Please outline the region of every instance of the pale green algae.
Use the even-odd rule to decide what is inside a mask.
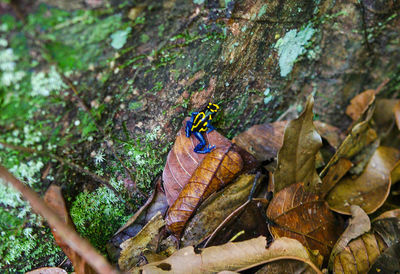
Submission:
[[[280,75],[283,77],[287,76],[292,70],[294,64],[297,58],[305,52],[305,47],[314,34],[315,30],[312,26],[312,24],[308,24],[307,26],[303,28],[298,32],[294,29],[287,32],[284,37],[280,38],[277,42],[274,48],[278,49],[279,61],[280,71]]]

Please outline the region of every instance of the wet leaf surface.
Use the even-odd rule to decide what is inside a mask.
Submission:
[[[315,169],[316,155],[322,145],[322,141],[320,136],[316,130],[313,121],[313,114],[312,110],[314,101],[312,97],[309,97],[305,110],[297,119],[290,121],[285,130],[283,145],[278,154],[277,167],[274,175],[275,191],[277,192],[286,187],[299,182],[304,182],[305,187],[310,191],[314,192],[318,192],[321,185],[321,181]]]
[[[371,224],[370,220],[368,216],[360,207],[356,205],[352,205],[350,209],[351,209],[352,218],[350,219],[349,224],[334,246],[330,255],[329,265],[332,266],[335,256],[341,252],[345,249],[349,242],[354,239],[362,235],[367,232],[371,230]]]
[[[303,183],[299,183],[291,185],[277,193],[273,198],[267,210],[267,217],[274,223],[269,225],[270,231],[274,238],[283,237],[290,237],[298,240],[308,248],[312,250],[318,250],[325,257],[329,256],[330,251],[343,230],[341,224],[329,209],[324,201],[317,195],[306,191]]]
[[[382,205],[388,196],[391,184],[390,179],[390,173],[393,167],[399,158],[400,154],[398,150],[390,147],[379,147],[375,152],[362,174],[356,178],[352,178],[351,176],[347,176],[340,180],[328,194],[326,199],[331,209],[342,214],[350,214],[350,204],[359,205],[368,214],[372,213]]]
[[[159,235],[159,229],[165,225],[163,218],[160,212],[154,216],[143,228],[135,237],[129,239],[121,244],[121,248],[122,248],[118,263],[121,270],[126,271],[135,266],[140,260],[140,256],[145,250],[149,250],[155,252],[157,248],[158,239],[157,235]]]
[[[62,194],[61,187],[55,185],[51,185],[46,192],[44,198],[45,203],[55,211],[58,216],[62,218],[66,226],[70,226],[72,229],[76,229],[69,214],[67,210],[65,202]],[[96,271],[77,253],[66,243],[62,239],[58,234],[54,227],[51,231],[58,246],[60,246],[63,251],[73,264],[75,272],[78,274],[89,273],[96,273]],[[42,270],[46,273],[62,273],[60,272],[46,272],[49,271],[58,271],[57,268],[49,268],[46,270]],[[36,273],[41,273],[40,271]]]
[[[194,147],[200,142],[192,134],[190,138],[185,137],[185,129],[186,121],[185,119],[184,124],[178,133],[174,144],[168,155],[166,164],[163,173],[163,184],[169,206],[175,201],[185,185],[186,185],[193,173],[207,154],[199,154],[194,152]],[[230,145],[230,141],[215,130],[209,133],[204,133],[207,143],[219,147],[225,147]]]
[[[167,214],[166,221],[168,230],[178,237],[180,236],[187,222],[201,202],[205,200],[209,196],[223,186],[229,183],[241,170],[243,166],[243,162],[241,157],[238,153],[231,150],[231,146],[221,148],[217,148],[207,154],[201,164],[195,171],[189,181],[184,187],[180,193],[179,196],[169,209]]]
[[[248,198],[253,185],[255,175],[241,175],[235,182],[227,186],[227,187],[211,196],[203,202],[201,206],[197,209],[196,213],[188,222],[182,237],[182,246],[194,245],[198,244],[214,231],[227,216],[244,203],[245,203]],[[260,183],[261,179],[257,183],[257,187]]]
[[[223,245],[206,248],[196,254],[192,246],[181,249],[165,260],[158,262],[146,265],[141,268],[142,273],[207,273],[213,273],[225,270],[230,271],[235,271],[252,267],[282,258],[292,257],[313,262],[318,266],[321,259],[320,257],[311,255],[304,246],[294,239],[284,238],[277,239],[267,248],[267,241],[263,236],[249,240],[235,243],[231,242]]]

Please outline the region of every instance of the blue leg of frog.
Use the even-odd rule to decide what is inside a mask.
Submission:
[[[200,132],[193,132],[194,136],[201,142],[194,148],[194,152],[201,154],[205,154],[210,152],[216,147],[214,146],[210,146],[206,147],[206,142],[203,136]]]

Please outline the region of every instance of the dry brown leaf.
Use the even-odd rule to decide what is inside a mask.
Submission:
[[[54,185],[50,185],[44,196],[44,200],[47,205],[54,210],[57,215],[64,221],[65,225],[71,227],[71,229],[76,229],[69,214],[68,213],[62,193],[61,187]],[[58,246],[60,246],[65,254],[71,261],[77,274],[90,273],[96,273],[96,271],[77,253],[66,244],[63,240],[58,234],[56,228],[52,227],[51,231]]]
[[[329,169],[328,173],[326,175],[322,180],[321,192],[323,197],[331,190],[350,169],[353,165],[353,163],[345,158],[340,158],[333,168]]]
[[[55,267],[45,267],[37,269],[24,273],[27,274],[67,274],[68,272],[61,268]]]
[[[371,229],[371,223],[369,218],[367,214],[360,207],[356,205],[352,205],[350,209],[351,209],[352,218],[350,220],[349,224],[334,246],[330,255],[329,264],[330,268],[332,268],[334,259],[336,255],[343,251],[343,250],[348,244],[352,240],[362,235],[367,232]]]
[[[379,273],[400,273],[400,242],[399,242],[387,248],[383,253],[380,254],[380,255],[372,266],[368,273],[370,274]]]
[[[400,237],[400,220],[397,218],[387,218],[374,221],[372,224],[372,230],[353,240],[338,254],[334,258],[333,273],[367,273],[371,267],[379,257],[387,248],[399,243]]]
[[[130,238],[134,237],[149,221],[149,220],[160,211],[163,217],[168,208],[166,197],[161,185],[161,177],[157,182],[155,188],[153,192],[146,202],[125,224],[116,232],[112,238],[107,244],[107,252],[109,256],[114,260],[112,261],[117,261],[119,256],[120,250],[120,244]]]
[[[319,266],[322,259],[320,255],[314,256],[300,243],[296,240],[287,238],[281,238],[276,240],[266,249],[267,242],[265,237],[260,237],[249,240],[235,243],[229,243],[219,246],[215,246],[207,248],[201,250],[201,252],[196,254],[192,246],[181,249],[165,260],[158,262],[149,264],[141,267],[142,273],[190,273],[194,274],[199,273],[214,273],[225,270],[230,271],[235,271],[267,263],[268,261],[273,260],[288,258],[310,261]]]
[[[393,111],[394,109],[394,113],[397,126],[400,131],[400,100],[399,100],[396,105],[395,104]]]
[[[350,215],[350,204],[359,205],[368,214],[372,213],[382,205],[388,196],[391,184],[390,179],[390,173],[393,167],[400,156],[400,152],[396,149],[388,147],[382,147],[382,146],[377,149],[367,165],[364,171],[361,175],[354,179],[350,176],[346,176],[336,184],[332,190],[327,194],[326,199],[331,209],[339,213]]]
[[[190,219],[182,236],[182,246],[197,245],[214,231],[226,217],[230,215],[233,211],[244,203],[245,203],[248,198],[253,185],[255,175],[242,175],[234,182],[219,192],[212,195],[202,203],[202,204],[197,210],[195,215]],[[258,180],[257,184],[258,186],[262,180]]]
[[[207,154],[199,154],[194,152],[194,147],[200,142],[192,134],[188,139],[185,134],[185,129],[186,119],[183,126],[178,133],[174,145],[168,155],[165,167],[163,173],[163,184],[169,206],[172,205],[177,198],[179,194],[187,183],[196,169]],[[217,147],[226,147],[230,145],[230,141],[215,130],[211,131],[213,132],[203,134],[208,144],[214,145]]]
[[[392,184],[394,184],[398,182],[399,180],[400,182],[400,161],[398,161],[393,168],[391,172],[391,176]]]
[[[256,272],[256,274],[294,274],[292,273],[301,274],[310,274],[323,273],[319,269],[314,266],[311,262],[294,259],[279,259],[281,260],[273,261],[268,263]]]
[[[400,220],[400,209],[393,209],[395,210],[390,210],[383,213],[373,220],[374,222],[382,219],[391,218],[399,218]]]
[[[232,150],[231,144],[229,147],[217,148],[207,154],[199,166],[195,171],[187,184],[183,188],[178,197],[168,210],[166,221],[168,230],[172,232],[176,236],[179,238],[187,222],[201,202],[213,193],[233,180],[236,175],[240,172],[243,166],[243,162],[241,156],[236,152]]]
[[[271,123],[252,126],[251,128],[235,137],[232,142],[241,147],[254,156],[258,161],[264,161],[276,157],[277,153],[282,146],[283,142],[283,137],[285,128],[288,122],[286,121],[276,121],[278,122]]]
[[[278,152],[282,146],[283,142],[285,128],[289,121],[276,121],[276,122],[257,125],[253,126],[233,139],[233,143],[237,144],[239,147],[243,148],[261,162],[276,157]],[[343,137],[339,129],[328,124],[318,121],[314,121],[314,124],[319,134],[328,141],[331,146],[335,148],[338,147]]]
[[[333,273],[367,273],[370,267],[375,261],[379,256],[387,247],[383,240],[378,236],[371,232],[368,232],[357,238],[353,240],[346,246],[342,252],[335,256],[333,266]]]
[[[357,154],[368,145],[372,143],[378,137],[376,132],[370,126],[369,121],[370,117],[365,121],[361,122],[357,124],[352,128],[351,132],[344,140],[334,155],[330,160],[323,170],[322,170],[320,174],[321,178],[322,178],[326,175],[330,168],[336,169],[335,165],[339,159],[343,158],[350,159]]]
[[[303,182],[307,190],[313,192],[318,192],[321,185],[321,180],[316,172],[315,165],[316,155],[322,145],[322,141],[313,123],[313,108],[314,100],[311,95],[308,99],[304,112],[297,119],[290,121],[285,130],[282,148],[279,150],[277,162],[277,168],[274,174],[275,191],[277,192],[286,187],[299,182]]]
[[[350,101],[350,105],[347,107],[346,112],[347,115],[352,118],[353,121],[357,121],[366,111],[375,100],[375,90],[367,90],[357,95]]]
[[[156,250],[158,239],[159,229],[165,225],[163,218],[159,211],[143,228],[136,236],[127,240],[121,244],[121,248],[122,248],[118,262],[118,264],[121,270],[126,271],[135,266],[139,262],[140,256],[145,250],[149,250],[155,252]]]
[[[343,230],[341,225],[329,209],[324,201],[319,199],[318,195],[306,191],[303,183],[298,183],[289,186],[276,194],[273,198],[267,210],[267,217],[274,223],[269,225],[270,231],[274,238],[283,237],[290,237],[298,240],[308,248],[312,250],[319,250],[321,254],[325,257],[329,255],[331,249]]]
[[[380,98],[376,100],[376,105],[375,110],[373,115],[373,119],[380,131],[384,130],[385,131],[390,127],[393,125],[393,121],[395,117],[394,113],[395,113],[394,107],[400,100],[396,99],[392,99]]]

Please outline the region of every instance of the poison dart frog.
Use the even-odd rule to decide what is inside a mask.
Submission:
[[[202,154],[208,153],[212,151],[216,146],[206,146],[206,142],[202,134],[202,132],[208,133],[215,129],[211,124],[211,121],[219,109],[219,106],[216,104],[209,103],[207,107],[204,111],[198,112],[194,112],[191,114],[191,118],[186,124],[186,137],[190,137],[192,133],[200,142],[194,149],[194,152]]]

